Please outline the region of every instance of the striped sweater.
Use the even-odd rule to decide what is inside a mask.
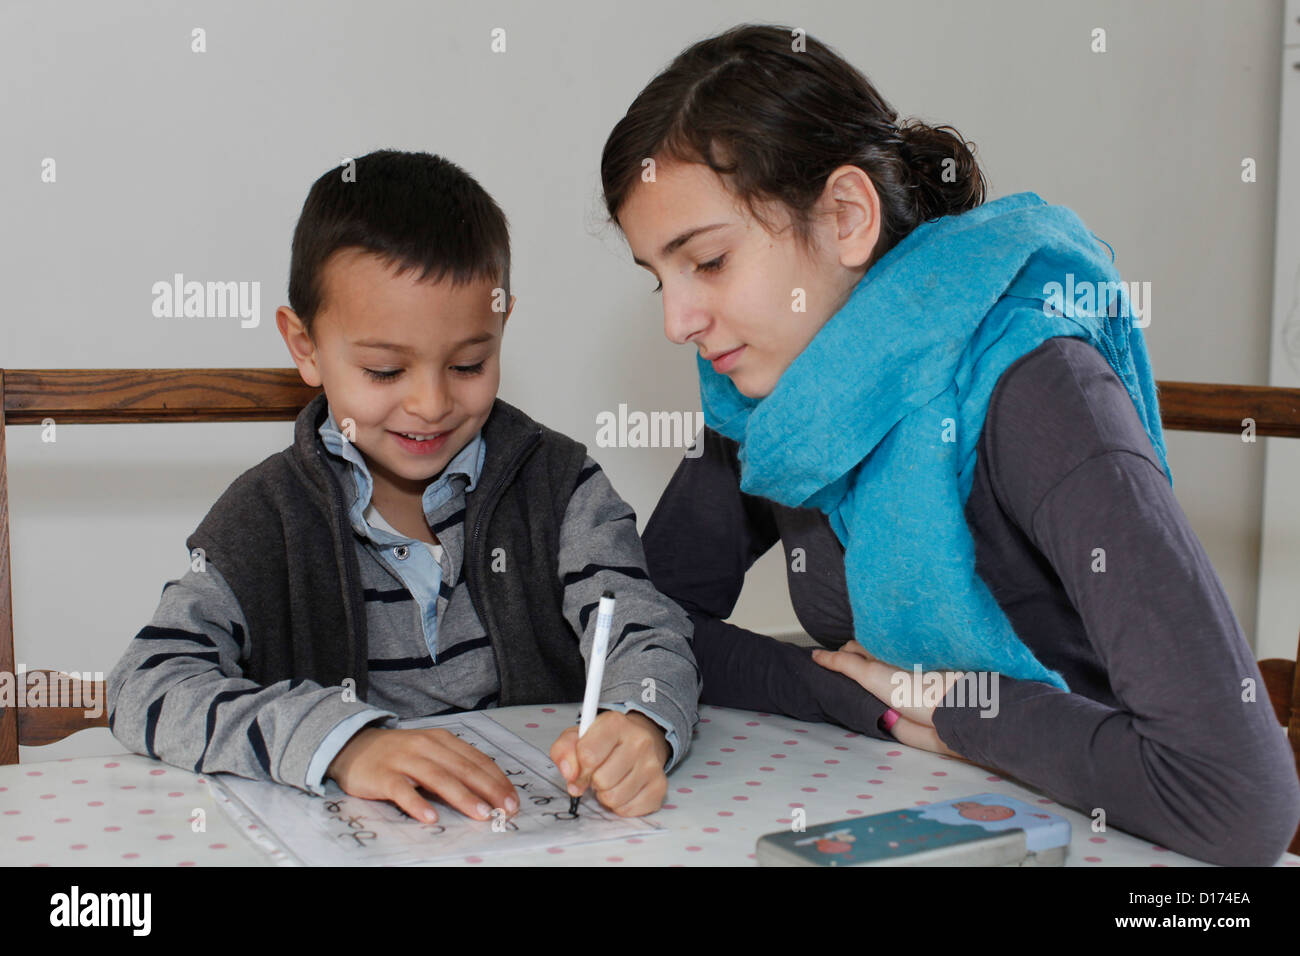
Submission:
[[[328,763],[357,731],[368,725],[395,726],[397,719],[494,707],[500,690],[495,651],[472,603],[463,571],[466,496],[473,493],[489,448],[480,432],[424,490],[424,514],[440,544],[432,546],[397,533],[371,503],[372,479],[363,456],[340,434],[331,410],[317,432],[344,495],[364,590],[369,682],[366,700],[351,700],[337,688],[296,677],[263,687],[244,677],[241,663],[250,659],[250,629],[234,593],[213,561],[165,584],[154,618],[132,641],[106,681],[111,730],[124,747],[197,772],[228,772],[255,779],[269,779],[321,795]],[[587,660],[594,634],[593,608],[606,588],[617,593],[617,606],[602,687],[601,709],[642,712],[663,728],[672,752],[666,770],[682,760],[698,719],[699,672],[690,649],[691,622],[683,610],[650,584],[633,511],[616,493],[598,464],[587,457],[566,509],[560,531],[558,570],[563,586],[563,612]]]

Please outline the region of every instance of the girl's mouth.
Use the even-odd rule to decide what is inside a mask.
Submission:
[[[746,346],[741,346],[737,348],[720,355],[711,362],[712,366],[717,373],[726,373],[734,367]]]
[[[390,431],[400,446],[409,453],[416,455],[429,455],[438,452],[446,443],[447,439],[451,432],[449,431],[416,437],[410,437],[418,433],[402,433]]]

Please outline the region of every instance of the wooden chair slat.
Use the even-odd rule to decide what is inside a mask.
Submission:
[[[1233,433],[1243,432],[1243,419],[1254,419],[1256,436],[1300,437],[1300,389],[1177,382],[1157,382],[1158,398],[1162,422],[1165,429]]]
[[[39,424],[47,417],[61,423],[232,422],[291,420],[321,389],[304,385],[296,369],[201,369],[7,370],[3,402],[9,424]]]

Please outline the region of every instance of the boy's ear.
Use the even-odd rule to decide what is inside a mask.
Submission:
[[[312,387],[321,387],[322,381],[316,358],[316,348],[300,319],[293,310],[286,306],[280,306],[276,312],[276,323],[304,383]]]
[[[503,315],[503,332],[505,323],[513,311],[517,298],[516,296],[512,294],[510,300],[507,311]]]

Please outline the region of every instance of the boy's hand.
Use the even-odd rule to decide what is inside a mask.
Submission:
[[[667,778],[663,768],[671,755],[671,749],[661,728],[650,718],[638,712],[605,711],[599,714],[583,736],[579,739],[577,726],[567,727],[550,749],[550,756],[568,782],[570,795],[579,796],[590,786],[601,803],[620,816],[639,816],[659,810],[667,791]]]
[[[502,808],[509,816],[518,811],[519,803],[513,786],[493,760],[441,728],[417,729],[393,729],[366,727],[353,736],[331,762],[325,776],[333,778],[346,793],[362,798],[390,800],[415,820],[437,822],[437,810],[417,793],[417,785],[436,795],[467,816],[481,820],[491,819],[493,808]]]

